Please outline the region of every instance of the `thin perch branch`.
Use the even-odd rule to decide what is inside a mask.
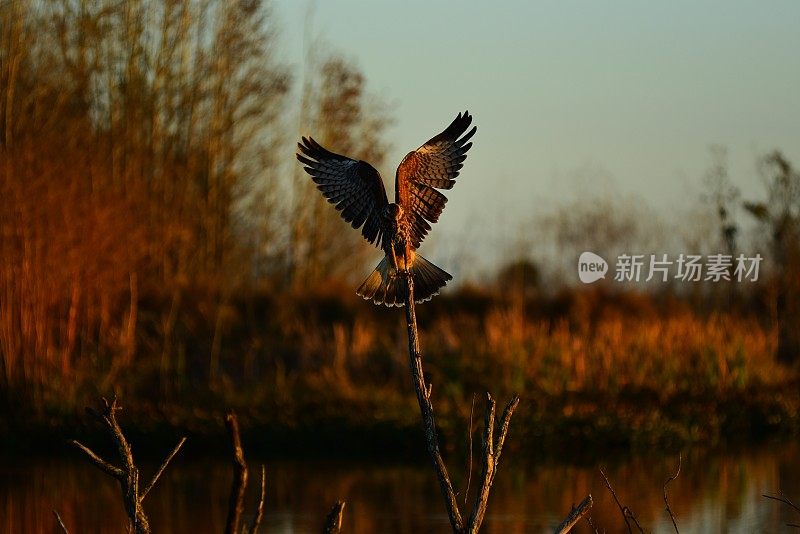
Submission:
[[[341,530],[343,518],[343,513],[346,503],[343,501],[338,501],[332,508],[327,515],[323,529],[323,534],[339,534]]]
[[[261,484],[260,495],[255,514],[249,528],[249,534],[257,534],[257,532],[263,517],[264,506],[266,494],[266,470],[264,465],[262,463],[261,470]]]
[[[560,525],[555,529],[554,534],[565,534],[569,532],[577,522],[589,512],[593,504],[591,493],[580,502],[577,506],[573,506],[570,512]]]
[[[117,421],[115,413],[122,409],[114,398],[110,403],[104,398],[102,399],[103,407],[101,412],[87,407],[87,412],[97,419],[106,429],[117,447],[118,455],[123,467],[117,467],[106,461],[86,446],[77,441],[72,441],[73,445],[87,455],[96,466],[118,481],[122,493],[123,503],[132,529],[135,534],[150,534],[149,522],[142,506],[142,497],[139,492],[139,473],[134,461],[130,446]]]
[[[226,534],[239,534],[239,527],[244,507],[244,498],[247,485],[248,475],[248,471],[241,443],[237,416],[231,411],[226,414],[225,420],[226,426],[229,432],[233,451],[233,459],[234,475],[229,502],[229,507],[225,530]]]
[[[666,510],[670,517],[676,534],[680,534],[676,523],[675,517],[668,502],[667,487],[668,484],[677,478],[680,473],[682,464],[682,457],[679,453],[679,461],[677,469],[674,475],[673,475],[664,483],[663,488],[663,494]]]
[[[507,404],[501,417],[499,429],[500,431],[495,443],[495,466],[492,475],[491,483],[493,483],[497,471],[497,467],[503,448],[510,425],[511,418],[520,401],[519,395],[514,395]]]
[[[409,353],[411,373],[423,421],[428,451],[433,463],[453,532],[458,533],[475,533],[479,530],[485,515],[489,495],[513,413],[519,403],[519,398],[516,394],[507,404],[500,421],[498,434],[495,438],[495,401],[488,392],[483,441],[483,465],[480,486],[476,496],[472,512],[465,527],[458,505],[456,496],[444,462],[441,456],[431,400],[432,384],[426,385],[425,381],[416,319],[413,277],[408,272],[404,273],[407,286],[406,300],[405,304],[409,345]]]
[[[169,455],[165,459],[149,483],[142,492],[140,499],[143,500],[149,492],[155,485],[167,466],[174,457],[179,451],[185,442],[187,437],[182,437],[180,441]]]
[[[623,506],[619,499],[608,478],[602,468],[600,468],[600,472],[604,479],[607,487],[611,493],[613,498],[619,509],[622,515],[628,530],[629,534],[632,534],[632,529],[629,520],[629,513],[632,517],[632,514],[627,506]]]
[[[478,530],[475,528],[471,528],[475,525],[479,526],[483,520],[488,502],[488,497],[492,482],[495,467],[494,442],[494,432],[495,410],[496,403],[489,393],[487,393],[487,403],[484,426],[484,433],[482,441],[482,467],[480,484],[471,515],[469,520],[470,532]]]
[[[96,466],[107,474],[115,478],[119,479],[125,476],[124,470],[112,465],[101,458],[89,448],[76,440],[72,440],[71,443],[80,450],[84,452],[88,457]]]
[[[473,441],[472,437],[473,425],[473,419],[475,400],[475,395],[473,392],[469,422],[468,435],[469,449],[468,472],[466,487],[464,491],[464,504],[466,505],[469,493],[470,486],[471,484],[473,460]]]
[[[794,503],[781,491],[779,496],[775,496],[766,494],[762,494],[763,497],[780,502],[787,505],[793,509],[797,512],[800,512],[800,508]],[[800,528],[800,524],[788,523],[785,525],[792,528]]]
[[[62,532],[65,534],[69,534],[69,532],[67,528],[63,522],[62,519],[58,513],[54,508],[52,511]]]
[[[490,491],[493,484],[505,440],[513,413],[519,403],[519,397],[516,395],[508,402],[500,419],[499,434],[495,438],[495,401],[487,392],[487,407],[486,411],[482,453],[483,459],[483,464],[481,476],[481,485],[476,498],[466,531],[473,534],[479,530],[485,515]]]
[[[231,440],[234,474],[229,501],[229,507],[225,530],[226,534],[239,534],[244,512],[244,501],[248,480],[248,467],[246,462],[242,445],[237,417],[233,411],[226,413],[225,422]],[[262,463],[261,470],[260,492],[253,518],[246,530],[250,534],[256,534],[263,518],[266,495],[266,468]],[[245,531],[244,525],[241,532]]]
[[[762,496],[769,499],[778,501],[787,505],[794,509],[795,511],[800,512],[800,507],[799,507],[789,499],[780,491],[780,496],[776,496],[764,494]]]
[[[413,278],[406,273],[407,290],[405,307],[408,335],[410,365],[412,378],[420,409],[424,427],[428,452],[434,464],[436,474],[445,503],[449,519],[454,532],[463,532],[463,522],[450,478],[440,452],[437,431],[435,423],[433,408],[430,398],[430,389],[426,386],[422,362],[415,310],[414,289]]]

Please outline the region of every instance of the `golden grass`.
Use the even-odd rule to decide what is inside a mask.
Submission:
[[[797,372],[774,362],[776,332],[762,321],[735,311],[703,314],[681,303],[664,310],[618,309],[599,313],[575,294],[576,305],[551,314],[546,302],[529,302],[526,307],[493,299],[480,308],[459,305],[457,295],[420,308],[422,347],[445,441],[462,443],[473,396],[489,391],[501,402],[515,392],[523,396],[517,433],[536,432],[546,434],[587,433],[597,440],[628,440],[640,430],[665,443],[724,439],[725,431],[760,433],[765,427],[795,431],[800,404],[796,394]],[[149,427],[166,418],[172,426],[214,432],[214,415],[227,407],[235,407],[253,423],[304,429],[324,425],[402,433],[415,426],[413,399],[408,381],[404,327],[399,310],[379,309],[343,295],[266,294],[226,304],[230,309],[219,331],[211,298],[198,291],[184,297],[169,339],[164,339],[162,299],[149,299],[156,307],[140,304],[135,355],[116,354],[107,348],[93,355],[88,347],[67,373],[43,360],[47,379],[33,384],[17,383],[8,389],[10,405],[44,416],[39,424],[58,426],[99,395],[117,394],[126,400],[134,426]],[[217,355],[212,349],[217,332],[219,341]]]
[[[528,319],[519,306],[496,306],[482,319],[465,314],[440,317],[422,333],[426,350],[434,368],[447,374],[449,379],[506,391],[512,390],[551,395],[580,391],[614,394],[623,389],[656,391],[666,397],[677,391],[719,391],[745,388],[749,386],[776,386],[789,380],[795,375],[773,361],[777,335],[756,319],[716,313],[705,317],[686,310],[666,317],[612,314],[595,322],[579,321],[569,317],[556,319]]]

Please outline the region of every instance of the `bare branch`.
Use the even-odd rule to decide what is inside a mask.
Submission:
[[[628,520],[628,516],[626,513],[627,507],[624,507],[619,500],[607,476],[601,467],[600,472],[604,479],[607,487],[611,493],[613,498],[619,509],[622,515],[628,530],[629,534],[632,534],[631,526]]]
[[[496,439],[495,452],[495,466],[492,478],[492,483],[497,470],[497,468],[509,428],[512,415],[520,401],[519,395],[514,395],[507,404],[501,417],[500,423],[499,434]]]
[[[464,504],[466,505],[469,493],[470,486],[471,484],[473,460],[473,441],[472,437],[474,408],[475,402],[475,395],[473,392],[468,431],[469,452],[468,469],[468,474],[466,488],[464,491]]]
[[[485,414],[483,444],[484,453],[487,453],[493,456],[494,454],[494,425],[495,419],[496,403],[491,395],[487,391],[486,395],[487,405]]]
[[[634,524],[637,528],[641,534],[645,534],[644,530],[640,524],[630,508],[626,506],[625,508],[625,512],[627,516]]]
[[[488,504],[488,498],[494,475],[495,465],[494,442],[494,431],[495,411],[496,403],[489,393],[487,393],[487,403],[484,426],[484,433],[483,438],[481,484],[478,491],[469,520],[468,527],[468,532],[473,532],[477,531],[481,524]]]
[[[510,425],[510,421],[514,411],[518,405],[520,401],[519,395],[514,395],[507,404],[501,417],[500,426],[500,433],[497,439],[496,448],[498,457],[500,455]]]
[[[107,474],[117,479],[123,479],[126,473],[121,469],[108,463],[86,446],[76,440],[72,440],[71,443],[86,454],[89,458],[96,466]]]
[[[793,502],[782,492],[779,492],[779,496],[775,496],[766,494],[762,494],[763,497],[780,502],[787,505],[793,509],[797,512],[800,512],[800,508]],[[800,528],[800,524],[788,523],[787,522],[786,526],[794,528]]]
[[[496,403],[488,392],[483,439],[483,464],[480,487],[477,493],[471,515],[465,528],[453,487],[440,452],[437,433],[430,396],[432,386],[425,383],[416,318],[413,278],[406,271],[405,276],[407,288],[405,305],[409,344],[410,367],[424,426],[429,454],[433,462],[453,531],[457,533],[466,532],[473,533],[478,531],[483,520],[488,502],[489,493],[494,479],[498,462],[508,430],[512,414],[519,402],[519,396],[514,396],[508,403],[501,418],[498,435],[495,439],[495,413]]]
[[[124,507],[134,534],[150,534],[149,521],[142,507],[142,501],[139,491],[139,473],[134,461],[130,446],[116,419],[116,412],[122,410],[114,397],[110,403],[103,397],[102,402],[102,410],[98,411],[87,408],[87,412],[94,416],[106,429],[117,447],[118,455],[123,467],[116,467],[105,461],[87,447],[76,441],[71,441],[75,446],[86,454],[95,465],[118,481],[121,489]]]
[[[676,534],[680,534],[676,523],[675,517],[672,511],[668,501],[667,490],[667,485],[671,482],[677,478],[680,473],[682,464],[682,457],[679,453],[679,461],[677,469],[674,475],[673,475],[664,483],[663,488],[664,500],[667,511],[671,519]]]
[[[226,523],[226,534],[238,534],[242,515],[244,507],[244,499],[248,476],[248,471],[241,443],[237,416],[230,410],[224,419],[230,435],[233,452],[233,459],[234,475],[229,502],[229,506],[228,515]]]
[[[178,452],[186,441],[186,437],[182,437],[180,441],[169,455],[165,459],[162,463],[160,467],[149,483],[142,492],[140,499],[143,500],[154,486],[169,463]]]
[[[565,534],[569,532],[577,522],[589,512],[593,504],[593,501],[591,495],[587,495],[577,506],[573,506],[570,512],[560,525],[555,529],[554,534]]]
[[[264,465],[262,463],[261,470],[261,488],[260,495],[255,514],[249,528],[249,534],[257,534],[257,532],[263,517],[264,506],[266,495],[266,470]]]
[[[338,501],[332,508],[326,517],[325,524],[323,528],[323,534],[339,534],[342,524],[344,507],[345,509],[345,501]]]
[[[410,368],[424,426],[428,451],[433,462],[452,528],[454,532],[463,532],[463,520],[461,516],[453,487],[440,451],[432,404],[430,398],[430,389],[425,382],[416,318],[414,293],[413,278],[407,275],[406,280],[408,288],[405,305],[409,346]]]
[[[495,402],[487,392],[487,406],[483,442],[483,466],[481,476],[481,485],[477,495],[467,529],[468,532],[476,532],[480,529],[488,504],[489,495],[496,473],[505,440],[513,413],[519,402],[519,397],[516,395],[508,402],[500,419],[499,433],[495,438]]]
[[[58,513],[55,509],[53,509],[53,513],[59,526],[61,530],[64,534],[69,534],[69,532],[67,528],[63,522],[62,519]]]
[[[781,502],[789,506],[795,510],[795,511],[800,512],[800,508],[794,503],[781,491],[778,496],[776,496],[765,494],[762,495],[763,497]]]

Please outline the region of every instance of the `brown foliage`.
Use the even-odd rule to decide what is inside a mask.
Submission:
[[[387,147],[381,139],[390,121],[383,106],[371,99],[367,92],[365,79],[355,66],[340,58],[328,57],[317,67],[312,59],[312,71],[303,96],[303,135],[311,134],[320,144],[333,151],[354,159],[364,160],[379,169],[384,165]],[[379,256],[372,249],[365,246],[359,232],[348,231],[336,211],[332,209],[300,167],[296,166],[289,275],[297,288],[332,278],[354,281],[368,273],[366,264]]]
[[[213,4],[188,0],[86,3],[66,1],[45,3],[9,2],[0,6],[0,115],[3,127],[0,139],[0,289],[4,295],[0,317],[1,383],[40,383],[57,368],[57,375],[68,379],[79,356],[86,353],[115,356],[114,366],[128,364],[135,351],[139,286],[180,285],[189,277],[235,279],[251,269],[250,251],[235,237],[248,198],[261,195],[276,165],[263,156],[280,139],[275,126],[288,85],[287,73],[271,59],[273,28],[261,1]]]

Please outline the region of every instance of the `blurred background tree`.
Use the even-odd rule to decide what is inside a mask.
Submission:
[[[0,118],[3,132],[0,147],[0,252],[2,385],[49,383],[55,375],[74,385],[75,373],[103,371],[107,387],[133,360],[142,328],[156,328],[145,351],[158,355],[158,372],[166,389],[186,372],[185,344],[179,331],[185,313],[198,311],[211,330],[207,370],[212,382],[219,372],[221,340],[237,316],[230,301],[271,279],[273,289],[288,278],[304,286],[329,277],[345,277],[363,263],[367,250],[354,233],[341,231],[341,222],[290,159],[291,81],[288,69],[274,58],[277,29],[268,5],[260,1],[212,2],[205,0],[111,2],[45,1],[0,3]],[[303,128],[331,148],[382,166],[387,148],[383,136],[389,120],[382,102],[367,95],[364,76],[351,64],[332,55],[312,64],[301,104]],[[292,182],[284,180],[290,160]]]
[[[796,364],[800,358],[800,289],[800,174],[780,151],[775,151],[762,159],[760,168],[766,190],[766,199],[759,202],[748,201],[744,203],[745,209],[759,222],[766,237],[765,244],[770,254],[773,270],[771,277],[771,285],[774,305],[773,312],[778,331],[777,359],[784,363]]]
[[[730,181],[727,163],[727,152],[725,148],[719,145],[711,147],[712,165],[704,177],[704,184],[706,192],[703,196],[703,200],[715,211],[719,229],[719,243],[726,254],[733,256],[737,253],[737,241],[739,229],[736,219],[736,212],[741,196],[739,189]]]
[[[303,132],[312,132],[316,141],[332,151],[352,158],[366,161],[381,171],[385,166],[388,146],[384,139],[385,131],[391,122],[386,105],[366,92],[366,81],[363,75],[354,65],[340,57],[327,57],[319,62],[312,50],[309,61],[310,72],[303,91],[301,124]],[[340,278],[351,282],[369,273],[365,268],[369,261],[379,256],[374,250],[363,246],[363,239],[358,232],[345,232],[339,215],[316,189],[315,185],[300,167],[296,166],[295,171],[291,244],[292,248],[290,277],[295,287],[303,287],[330,278]],[[387,190],[388,196],[393,197],[393,191]],[[384,178],[392,175],[382,172]]]

